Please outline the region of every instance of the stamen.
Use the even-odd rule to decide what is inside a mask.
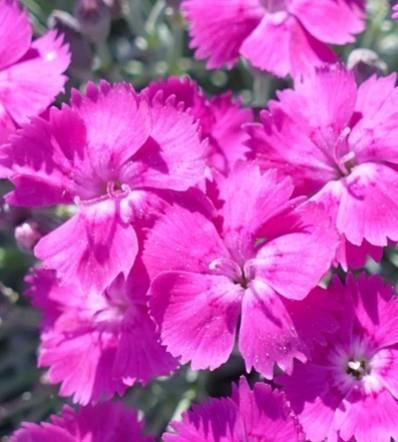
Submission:
[[[355,152],[349,152],[343,156],[340,160],[338,166],[339,164],[339,168],[344,175],[348,175],[351,171],[352,167],[354,166]]]
[[[241,268],[236,262],[231,259],[227,258],[217,258],[210,262],[209,266],[209,270],[216,274],[228,277],[234,284],[238,284],[245,288],[247,287],[247,279],[244,272]]]
[[[227,258],[221,257],[213,260],[209,263],[209,269],[214,273],[221,275],[226,276],[234,280],[234,279],[239,277],[241,273],[241,270],[238,264],[233,261],[234,260]]]
[[[129,186],[118,181],[112,181],[107,183],[107,193],[113,198],[123,197],[127,195],[130,189]]]
[[[359,359],[361,360],[349,360],[347,364],[347,368],[346,372],[353,377],[358,380],[361,380],[365,375],[369,374],[370,371],[368,366],[365,360],[363,359]]]
[[[340,171],[345,175],[349,173],[346,167],[346,162],[348,162],[344,158],[348,155],[352,154],[355,156],[354,152],[349,152],[348,141],[348,137],[351,131],[350,127],[345,127],[341,132],[334,144],[332,149],[334,160]]]

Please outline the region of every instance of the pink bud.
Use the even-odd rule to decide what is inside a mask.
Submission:
[[[106,40],[110,31],[111,19],[111,10],[104,0],[77,0],[75,4],[75,15],[81,27],[82,32],[91,42],[96,43]]]
[[[360,84],[366,80],[370,77],[375,74],[382,75],[387,72],[387,66],[385,62],[379,57],[377,53],[372,50],[365,48],[357,48],[351,52],[349,56],[347,62],[347,68],[353,71],[358,84]]]
[[[27,251],[32,251],[34,247],[41,238],[42,234],[39,230],[38,225],[34,220],[28,220],[15,228],[14,235],[17,243],[20,248]]]

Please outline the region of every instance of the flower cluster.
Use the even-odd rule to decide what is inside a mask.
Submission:
[[[398,241],[398,90],[395,75],[369,78],[359,86],[328,45],[349,43],[364,27],[364,3],[360,0],[184,0],[181,7],[188,21],[197,58],[208,58],[208,67],[232,66],[241,54],[254,66],[279,76],[294,75],[294,86],[279,93],[258,116],[229,93],[209,99],[194,81],[175,77],[151,83],[140,92],[127,83],[89,83],[84,93],[73,89],[69,102],[43,112],[63,86],[69,57],[61,37],[51,33],[33,41],[27,15],[14,0],[0,0],[0,167],[14,187],[5,197],[8,205],[27,208],[66,206],[69,216],[38,240],[33,252],[39,263],[26,278],[28,296],[42,314],[39,366],[46,368],[49,383],[60,385],[60,393],[81,406],[79,412],[67,407],[47,424],[26,424],[12,436],[11,441],[148,441],[134,412],[111,399],[138,383],[145,384],[158,376],[166,376],[188,362],[193,370],[216,369],[226,362],[234,350],[240,353],[247,373],[255,371],[268,382],[257,382],[252,391],[243,377],[230,398],[213,399],[190,410],[163,435],[164,442],[293,442],[300,441],[387,442],[398,437],[398,300],[379,276],[353,275],[349,271],[363,266],[368,255],[379,261],[384,247]],[[338,266],[347,273],[341,280],[333,273]],[[20,33],[9,32],[17,22]],[[49,81],[40,82],[44,71]]]

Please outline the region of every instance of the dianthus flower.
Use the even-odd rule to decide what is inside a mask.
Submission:
[[[161,90],[165,97],[175,96],[177,101],[183,104],[184,108],[190,111],[198,122],[202,138],[209,141],[206,153],[206,162],[209,169],[208,174],[211,178],[213,170],[215,170],[226,176],[232,169],[237,160],[244,160],[249,149],[246,143],[248,136],[247,132],[243,129],[243,125],[253,121],[253,113],[251,109],[242,107],[239,98],[233,98],[230,91],[212,98],[207,98],[201,89],[193,80],[186,78],[171,77],[166,80],[159,82],[152,82],[145,91],[151,98]]]
[[[190,361],[194,369],[216,368],[227,360],[233,348],[238,324],[240,321],[239,347],[249,371],[253,367],[268,377],[272,377],[274,361],[284,370],[290,370],[293,357],[305,359],[305,342],[319,339],[320,331],[331,326],[329,318],[317,316],[317,302],[328,302],[319,291],[304,299],[328,269],[335,252],[336,237],[326,213],[315,203],[301,204],[296,200],[290,200],[293,189],[289,178],[279,179],[274,170],[262,174],[255,163],[238,163],[222,189],[223,206],[218,217],[212,220],[199,213],[175,205],[169,209],[150,231],[143,252],[143,259],[152,282],[149,292],[151,312],[159,326],[162,341],[173,355],[181,358],[182,363]],[[303,316],[313,312],[321,321],[309,331]]]
[[[35,248],[35,255],[44,261],[44,267],[58,270],[58,276],[64,281],[78,280],[85,291],[95,290],[102,293],[121,272],[126,278],[133,265],[138,249],[136,233],[132,223],[142,210],[140,203],[147,191],[159,189],[184,191],[202,179],[205,165],[204,158],[205,145],[200,140],[197,128],[192,116],[177,107],[172,96],[163,101],[156,96],[150,101],[136,93],[130,85],[118,84],[111,86],[103,81],[98,88],[92,84],[88,85],[86,97],[74,92],[70,106],[64,104],[61,109],[50,108],[48,119],[37,118],[19,132],[12,144],[3,151],[3,163],[12,170],[10,178],[16,189],[5,198],[9,204],[28,207],[49,206],[60,204],[74,204],[77,210],[76,214],[62,225],[41,239]]]
[[[341,245],[337,259],[347,266],[346,248],[356,253],[364,252],[377,253],[377,248],[386,246],[389,240],[398,241],[398,206],[393,196],[398,190],[398,115],[396,111],[398,104],[398,90],[395,86],[395,74],[382,78],[372,77],[357,87],[352,73],[338,65],[321,69],[301,82],[297,82],[294,90],[286,90],[278,93],[278,101],[272,101],[269,105],[269,110],[262,113],[262,125],[253,127],[251,145],[265,168],[276,168],[292,177],[298,194],[304,194],[324,203],[335,220],[337,228],[341,236]],[[357,264],[361,262],[360,256],[354,256]]]
[[[392,17],[394,20],[398,20],[398,3],[397,3],[393,5],[392,10]]]
[[[232,67],[240,55],[249,60],[251,64],[257,68],[268,71],[278,76],[293,75],[305,73],[315,65],[336,60],[336,57],[327,44],[344,44],[354,41],[354,35],[364,30],[364,7],[363,0],[195,0],[183,0],[182,7],[190,27],[191,47],[197,48],[195,54],[198,59],[208,59],[207,67],[218,68],[224,65]]]
[[[40,269],[32,276],[28,278],[31,284],[28,294],[32,297],[33,304],[41,310],[43,316],[39,362],[40,367],[49,367],[48,378],[51,383],[61,383],[60,394],[64,396],[73,395],[74,401],[84,405],[104,398],[108,399],[116,393],[123,394],[125,390],[136,382],[146,383],[155,377],[169,374],[176,366],[176,362],[159,343],[159,336],[148,314],[145,295],[147,287],[142,267],[137,263],[126,282],[122,274],[102,293],[96,291],[84,292],[75,281],[71,280],[61,285],[57,279],[54,271]]]
[[[297,363],[291,376],[284,375],[276,381],[281,383],[302,425],[308,439],[314,442],[328,441],[385,442],[398,439],[398,328],[397,323],[398,301],[391,287],[386,285],[379,276],[362,276],[356,281],[349,276],[345,288],[336,278],[329,289],[329,296],[340,296],[342,308],[339,318],[339,327],[335,334],[329,335],[327,343],[324,347],[314,347],[310,360],[305,364]]]
[[[250,389],[245,378],[241,378],[238,386],[234,386],[231,398],[210,399],[207,403],[192,406],[192,410],[185,413],[181,422],[171,422],[172,432],[163,435],[163,442],[235,442],[239,441],[252,442],[295,442],[304,441],[303,433],[282,392],[274,391],[264,383],[257,382],[252,391]]]
[[[10,442],[130,442],[154,442],[153,436],[144,436],[142,423],[138,421],[136,410],[126,408],[122,403],[116,403],[107,402],[94,406],[88,406],[76,411],[68,406],[64,407],[59,417],[54,415],[50,417],[50,422],[44,422],[39,424],[26,422],[22,424],[22,428],[11,436]]]
[[[67,46],[63,44],[63,38],[52,31],[42,37],[32,41],[32,28],[26,11],[21,9],[17,0],[1,0],[0,6],[0,144],[5,142],[16,127],[25,123],[46,109],[63,89],[66,79],[62,74],[67,68],[70,62],[70,58]]]

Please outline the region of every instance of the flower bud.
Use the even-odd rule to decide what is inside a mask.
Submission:
[[[28,220],[15,228],[14,235],[18,246],[23,250],[31,252],[35,246],[42,236],[42,234],[39,230],[38,223],[32,220]]]
[[[384,61],[380,59],[377,53],[369,49],[363,48],[359,48],[352,51],[349,56],[347,61],[347,65],[348,69],[352,70],[356,78],[358,84],[360,84],[374,74],[382,74],[386,73],[387,69],[387,65]]]
[[[77,77],[83,79],[87,79],[90,75],[93,63],[93,55],[89,43],[81,32],[79,23],[75,18],[66,12],[58,10],[52,12],[49,18],[49,26],[56,29],[63,34],[65,40],[69,45],[71,56],[71,63],[70,68],[72,73]]]
[[[80,25],[82,33],[86,36],[87,39],[94,43],[97,43],[106,40],[110,32],[111,18],[111,12],[109,7],[104,0],[77,0],[75,4],[75,15]]]

